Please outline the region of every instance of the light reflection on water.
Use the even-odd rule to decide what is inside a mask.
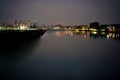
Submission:
[[[0,66],[1,64],[0,71],[1,76],[5,79],[13,79],[20,80],[27,79],[31,79],[36,80],[34,79],[44,80],[48,79],[49,80],[77,80],[84,79],[82,80],[88,79],[86,80],[92,79],[96,79],[98,80],[112,78],[116,78],[120,76],[120,68],[119,70],[120,65],[119,60],[120,62],[120,49],[120,45],[119,36],[118,34],[110,33],[108,34],[104,33],[100,33],[92,32],[94,33],[86,32],[82,31],[82,32],[64,31],[47,31],[43,37],[39,38],[36,39],[29,42],[27,40],[23,45],[21,41],[21,43],[17,44],[18,43],[12,45],[11,43],[3,45],[10,49],[6,49],[10,51],[0,51],[0,53],[5,52],[6,52],[6,54],[2,56],[1,54],[0,59]],[[19,45],[17,48],[15,48],[18,44]],[[14,48],[17,50],[15,51],[14,52]],[[1,49],[5,48],[1,47]],[[117,39],[119,40],[114,40]]]
[[[63,31],[58,31],[53,34],[59,37],[66,36],[73,36],[73,32],[71,31],[67,31],[61,32]]]
[[[57,37],[70,36],[79,35],[84,38],[91,37],[97,38],[101,37],[109,39],[120,39],[120,33],[111,33],[101,32],[97,32],[83,31],[76,32],[74,31],[55,31],[53,34]],[[48,34],[47,32],[46,35]]]

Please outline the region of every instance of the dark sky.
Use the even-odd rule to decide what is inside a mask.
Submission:
[[[64,24],[88,24],[91,22],[97,21],[103,24],[108,23],[106,24],[113,23],[120,23],[120,10],[119,6],[120,4],[120,0],[0,0],[0,22],[11,22],[15,20],[31,20],[36,19],[38,23],[43,24],[41,23],[51,24],[55,24],[59,23]]]

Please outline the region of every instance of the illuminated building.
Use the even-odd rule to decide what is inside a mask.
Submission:
[[[110,24],[108,28],[109,30],[107,31],[112,32],[120,32],[120,24]]]
[[[75,32],[78,33],[80,32],[81,28],[81,26],[75,26],[74,29]]]
[[[99,22],[92,22],[94,23],[90,23],[90,31],[98,31],[99,29]]]
[[[87,25],[81,25],[81,30],[84,31],[88,30],[88,29]]]
[[[109,25],[105,24],[106,25],[100,25],[100,31],[105,32],[109,31],[108,30]]]
[[[20,30],[27,30],[29,28],[25,25],[23,24],[19,26]]]
[[[86,25],[79,25],[74,27],[75,31],[87,31],[88,30],[88,26]]]
[[[67,30],[73,30],[73,27],[72,26],[68,26],[63,29]]]
[[[62,28],[58,27],[54,27],[53,29],[56,30],[60,30]]]

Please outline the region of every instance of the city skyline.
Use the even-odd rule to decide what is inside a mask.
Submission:
[[[102,24],[116,24],[120,23],[119,18],[120,20],[120,12],[119,5],[120,1],[118,0],[105,0],[107,1],[101,0],[22,0],[18,1],[14,0],[7,1],[9,0],[1,0],[0,3],[0,11],[1,9],[0,18],[0,22],[9,22],[17,20],[32,20],[36,19],[39,24],[49,24],[47,25],[56,24],[70,25],[79,24],[88,24],[92,22],[96,22],[96,21],[101,23]]]

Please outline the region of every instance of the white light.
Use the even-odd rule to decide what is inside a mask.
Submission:
[[[107,38],[109,38],[109,35],[107,35]]]
[[[93,32],[93,34],[97,34],[97,32]]]

